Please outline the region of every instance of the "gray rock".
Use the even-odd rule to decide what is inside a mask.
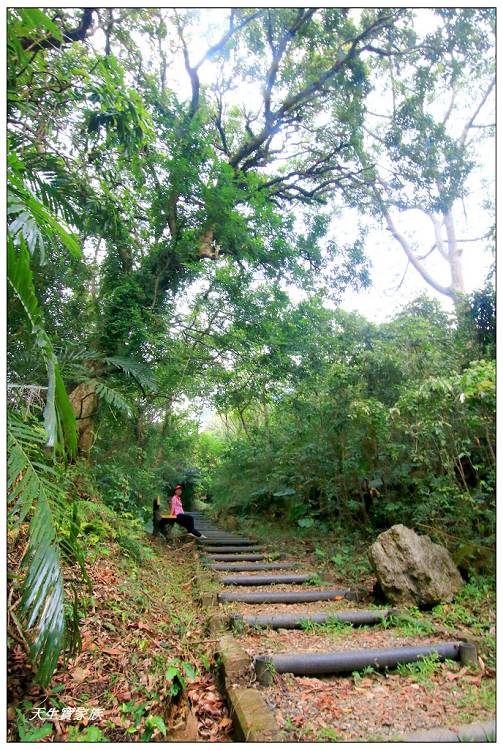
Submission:
[[[463,585],[463,580],[447,549],[440,545],[433,543],[428,536],[419,536],[411,529],[401,524],[397,524],[378,536],[377,541],[369,548],[369,558],[385,596],[391,603],[411,606],[430,607],[441,602],[450,602]]]

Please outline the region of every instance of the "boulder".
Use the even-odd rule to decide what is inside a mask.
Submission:
[[[419,536],[411,529],[401,524],[397,524],[378,536],[374,544],[370,547],[369,558],[383,592],[390,603],[428,608],[442,602],[450,602],[463,585],[463,580],[447,549],[441,545],[433,543],[428,536]]]

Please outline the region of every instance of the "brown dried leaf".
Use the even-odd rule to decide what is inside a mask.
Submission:
[[[79,682],[83,682],[91,674],[91,670],[87,668],[88,669],[77,667],[72,671],[70,675],[72,680]]]

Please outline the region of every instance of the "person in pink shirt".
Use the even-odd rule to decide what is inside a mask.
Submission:
[[[195,529],[194,520],[193,516],[184,512],[181,500],[181,495],[183,490],[182,485],[178,484],[175,488],[175,493],[171,499],[171,503],[170,514],[176,516],[176,523],[184,527],[188,531],[189,535],[200,538],[207,538],[202,533]]]

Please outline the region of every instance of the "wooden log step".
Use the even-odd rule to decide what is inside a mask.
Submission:
[[[289,591],[285,592],[271,591],[249,592],[220,592],[218,595],[218,602],[267,603],[299,603],[317,601],[336,600],[344,598],[354,600],[358,600],[358,595],[349,589],[325,589],[323,590]]]
[[[205,555],[208,554],[218,553],[216,554],[225,553],[236,553],[245,554],[259,552],[263,552],[263,547],[258,545],[242,546],[231,545],[227,546],[224,545],[220,546],[207,546],[200,548],[200,552]]]
[[[225,564],[215,564],[210,566],[212,570],[216,571],[241,572],[262,571],[273,570],[290,569],[298,567],[298,563],[261,563],[239,564],[240,563],[232,564]]]
[[[391,615],[398,616],[399,609],[383,609],[381,610],[344,610],[336,612],[290,613],[273,615],[235,615],[230,618],[230,623],[243,623],[249,626],[256,626],[274,629],[302,629],[305,623],[324,624],[334,621],[356,625],[367,625],[380,623],[387,617]]]
[[[247,547],[251,545],[256,545],[256,541],[249,539],[237,537],[221,538],[223,537],[209,537],[205,539],[197,539],[197,544],[203,547],[212,546],[226,546],[230,545],[242,547]]]
[[[303,574],[299,575],[255,576],[225,576],[220,579],[220,581],[223,585],[236,586],[244,585],[249,586],[259,586],[279,584],[308,583],[312,578],[313,574]]]
[[[262,684],[267,685],[271,683],[273,673],[291,673],[295,675],[332,674],[356,672],[368,666],[378,669],[387,668],[393,668],[400,664],[415,662],[425,657],[436,653],[441,660],[447,659],[465,661],[467,656],[472,659],[473,645],[460,642],[443,642],[445,643],[423,644],[396,648],[380,649],[366,649],[350,651],[315,653],[286,653],[255,657],[254,663],[258,681]],[[467,646],[469,654],[465,651]]]
[[[273,554],[269,555],[265,554],[248,554],[245,552],[242,554],[211,554],[209,553],[203,558],[205,562],[209,563],[224,562],[259,561],[266,560],[282,557],[278,554]]]

